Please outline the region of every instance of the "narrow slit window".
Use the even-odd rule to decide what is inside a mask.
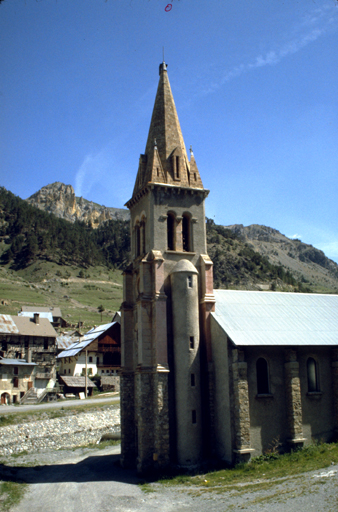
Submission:
[[[195,387],[195,374],[193,373],[191,373],[191,387]]]
[[[189,341],[189,345],[190,349],[194,349],[194,338],[195,337],[191,336]]]
[[[197,419],[196,410],[192,410],[192,423],[195,424],[197,423]]]
[[[188,288],[192,288],[193,286],[192,280],[192,276],[188,276]]]
[[[176,156],[176,179],[179,179],[180,177],[180,157],[178,156]]]

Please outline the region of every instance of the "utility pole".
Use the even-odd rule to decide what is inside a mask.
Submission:
[[[85,351],[85,398],[87,398],[87,348]]]

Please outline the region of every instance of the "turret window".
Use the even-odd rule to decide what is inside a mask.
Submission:
[[[187,280],[188,288],[192,288],[193,286],[192,276],[190,274],[187,278]]]
[[[192,410],[192,423],[195,424],[197,423],[197,419],[196,410]]]
[[[189,342],[189,347],[190,349],[194,349],[194,338],[195,337],[191,336]]]

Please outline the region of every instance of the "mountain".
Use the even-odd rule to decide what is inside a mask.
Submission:
[[[129,211],[125,209],[106,207],[87,200],[82,197],[76,197],[72,185],[66,185],[60,182],[56,182],[43,187],[26,200],[30,204],[42,210],[53,214],[57,217],[64,219],[70,222],[82,221],[94,228],[98,227],[103,223],[109,220],[129,220]]]
[[[74,190],[71,186],[56,182],[41,189],[25,201],[17,197],[0,187],[0,263],[14,270],[26,268],[38,261],[54,262],[60,265],[74,265],[84,268],[97,265],[105,265],[110,268],[123,268],[127,263],[130,248],[128,210],[105,207],[75,196]],[[208,252],[214,264],[214,278],[215,288],[252,289],[329,293],[338,293],[338,265],[327,257],[323,252],[298,240],[289,239],[274,228],[258,225],[243,226],[239,224],[228,226],[217,225],[211,219],[207,219],[207,232]]]
[[[77,220],[70,222],[36,207],[16,196],[0,186],[0,262],[14,270],[26,268],[37,261],[44,261],[53,262],[63,266],[72,265],[85,268],[98,265],[103,265],[116,267],[125,266],[129,258],[129,221],[117,219],[111,219],[104,222],[95,230],[87,223]],[[72,204],[59,197],[58,205],[64,204],[67,213],[72,206]]]
[[[322,251],[297,239],[290,239],[275,229],[260,225],[251,225],[246,227],[242,225],[218,226],[208,219],[207,224],[208,248],[210,256],[214,260],[216,286],[249,289],[265,289],[269,287],[273,289],[322,292],[327,293],[338,292],[338,264],[326,257]]]

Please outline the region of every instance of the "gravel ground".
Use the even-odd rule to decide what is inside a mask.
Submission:
[[[171,512],[193,511],[198,512],[220,512],[233,510],[286,512],[300,512],[308,510],[338,512],[338,465],[333,465],[326,469],[299,475],[277,481],[257,481],[250,485],[239,485],[227,492],[187,486],[166,486],[155,483],[147,485],[145,490],[136,484],[141,482],[135,472],[121,469],[118,465],[120,446],[113,446],[100,450],[84,448],[71,451],[62,450],[24,455],[17,458],[7,458],[4,465],[0,466],[2,480],[20,480],[28,483],[29,487],[21,503],[10,512],[26,512],[31,509],[37,512],[90,512],[94,510],[127,512],[150,512],[154,511]]]

